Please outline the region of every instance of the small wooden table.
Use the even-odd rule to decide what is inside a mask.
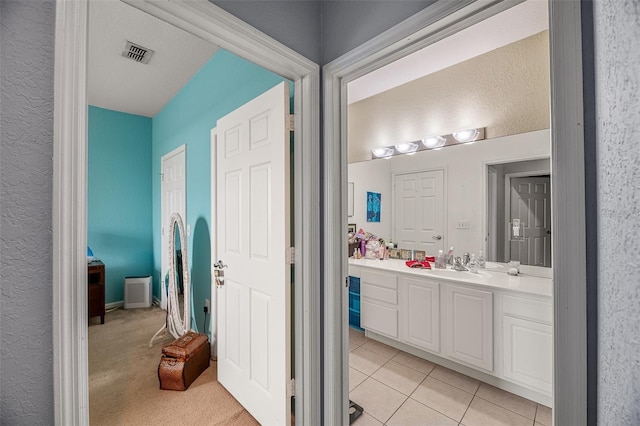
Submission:
[[[104,324],[105,310],[105,267],[102,261],[97,260],[88,263],[88,277],[87,281],[88,285],[88,317],[101,316],[101,324]]]

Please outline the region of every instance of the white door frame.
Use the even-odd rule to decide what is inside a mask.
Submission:
[[[552,167],[553,174],[552,215],[556,236],[553,240],[554,308],[554,425],[587,424],[587,362],[585,194],[581,5],[579,1],[549,0],[550,26]],[[516,0],[490,0],[484,1],[462,0],[435,3],[398,25],[323,67],[324,91],[324,216],[323,227],[325,231],[324,268],[325,283],[343,283],[348,276],[346,247],[343,232],[346,226],[347,138],[347,83],[371,71],[394,61],[459,30],[520,2]],[[343,378],[348,377],[347,302],[347,288],[336,285],[326,285],[324,289],[325,313],[324,326],[327,331],[324,349],[325,362],[324,377],[324,421],[328,424],[347,424],[348,383]]]
[[[86,258],[87,232],[87,46],[88,0],[56,1],[54,102],[53,263],[53,312],[54,418],[57,425],[88,425],[88,380]],[[320,424],[320,355],[320,293],[314,290],[320,280],[319,258],[320,216],[318,206],[320,198],[319,161],[319,66],[206,0],[193,0],[186,2],[156,2],[148,0],[124,0],[129,4],[295,82],[295,134],[294,210],[295,232],[295,329],[296,421],[300,424]]]

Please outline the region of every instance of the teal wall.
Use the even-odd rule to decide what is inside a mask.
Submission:
[[[95,256],[105,263],[105,302],[109,303],[124,300],[124,276],[150,276],[153,268],[153,239],[151,219],[152,212],[151,139],[152,122],[150,118],[89,106],[88,113],[88,244]]]
[[[187,246],[197,328],[203,332],[203,308],[205,299],[211,299],[211,250],[210,236],[212,231],[211,216],[211,167],[210,132],[220,118],[284,80],[283,78],[226,51],[220,49],[164,108],[152,119],[152,135],[151,174],[153,181],[153,225],[154,235],[160,235],[161,223],[161,210],[160,177],[161,157],[182,145],[186,144],[187,193],[185,226],[191,225],[191,234],[187,240]],[[160,237],[153,240],[154,260],[153,271],[154,295],[158,296],[162,262]],[[293,97],[293,88],[289,91]]]

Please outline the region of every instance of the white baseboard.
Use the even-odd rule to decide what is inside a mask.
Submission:
[[[119,301],[108,303],[105,304],[105,310],[108,311],[110,310],[124,307],[124,301],[122,300],[120,301]]]

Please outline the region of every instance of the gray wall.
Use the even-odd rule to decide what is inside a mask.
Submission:
[[[229,0],[210,0],[215,4],[315,62],[321,65],[328,63],[402,21],[431,4],[436,0],[378,0],[374,1],[352,0],[327,0],[323,1],[311,0],[249,0],[245,1]]]
[[[594,1],[595,80],[598,200],[598,250],[599,254],[598,269],[599,330],[598,349],[598,425],[640,425],[640,161],[640,103],[637,98],[640,91],[640,2],[636,0]]]
[[[418,12],[436,1],[432,0],[381,0],[373,1],[351,0],[331,0],[322,2],[322,66],[359,46]]]
[[[316,63],[320,64],[321,45],[320,40],[320,26],[321,2],[316,0],[264,0],[260,1],[252,0],[208,0],[221,8],[248,23],[278,41]]]
[[[52,1],[21,1],[1,0],[0,5],[0,246],[0,424],[48,424],[52,422],[52,269],[51,214],[54,10]],[[639,138],[640,108],[636,96],[639,91],[640,12],[637,0],[604,1],[595,2],[595,25],[598,123],[597,128],[599,196],[600,305],[599,358],[599,419],[601,424],[639,424],[640,379],[639,375],[640,295],[638,287],[640,176]],[[271,36],[299,51],[311,59],[320,55],[318,40],[325,39],[322,63],[334,59],[379,32],[391,27],[401,18],[391,11],[389,21],[383,16],[346,19],[341,5],[332,4],[327,6],[322,38],[314,29],[304,28],[311,38],[303,42],[304,35],[290,29]],[[285,17],[319,28],[310,17],[311,4],[301,10],[292,12]],[[268,33],[275,17],[254,13],[253,24]],[[383,7],[375,3],[361,1],[356,7],[362,9]],[[403,12],[407,14],[412,2],[404,2]]]
[[[53,423],[52,322],[52,175],[54,33],[55,5],[53,1],[23,1],[1,0],[0,5],[0,285],[0,425],[44,425]]]

